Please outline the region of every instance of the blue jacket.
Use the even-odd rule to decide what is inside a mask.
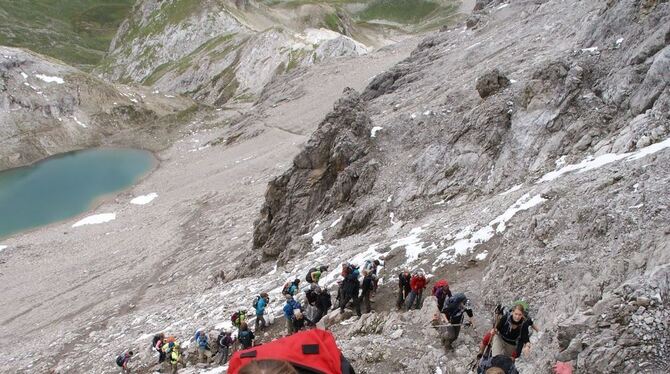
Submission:
[[[288,292],[291,296],[295,296],[297,294],[299,290],[298,286],[294,283],[289,287]]]
[[[294,319],[294,314],[293,310],[296,309],[301,309],[301,305],[296,300],[292,299],[289,299],[283,308],[284,316],[288,319]]]
[[[201,348],[206,349],[208,345],[207,335],[205,333],[201,333],[196,341],[200,349]]]
[[[267,303],[265,299],[264,298],[260,298],[257,303],[256,310],[256,315],[258,316],[262,316],[267,305]]]

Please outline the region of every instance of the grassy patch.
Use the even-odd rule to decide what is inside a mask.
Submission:
[[[420,22],[429,16],[439,8],[439,4],[431,1],[423,0],[375,0],[362,11],[358,15],[361,20],[367,21],[376,19],[393,21],[399,23],[412,24]]]
[[[135,0],[0,0],[0,45],[23,47],[61,60],[87,70],[99,62],[106,52],[120,24],[130,12]]]

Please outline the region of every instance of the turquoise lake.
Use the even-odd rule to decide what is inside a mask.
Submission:
[[[11,234],[73,217],[90,209],[98,198],[130,187],[156,166],[157,161],[150,152],[131,149],[93,149],[59,155],[29,166],[0,172],[0,238]]]

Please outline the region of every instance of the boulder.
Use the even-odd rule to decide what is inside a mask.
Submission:
[[[481,98],[485,98],[495,94],[509,85],[510,83],[509,79],[504,75],[497,69],[492,70],[487,72],[478,78],[476,82],[476,88]]]

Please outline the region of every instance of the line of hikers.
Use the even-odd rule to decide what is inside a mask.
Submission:
[[[362,267],[349,263],[343,263],[340,273],[342,279],[338,281],[337,303],[333,306],[328,288],[319,286],[319,282],[328,269],[327,265],[310,268],[304,280],[309,284],[304,288],[304,306],[296,299],[300,291],[301,280],[297,278],[287,282],[281,290],[286,301],[282,309],[288,336],[305,329],[314,328],[330,309],[339,309],[341,314],[350,305],[358,316],[371,311],[372,300],[378,288],[378,271],[382,263],[378,260],[367,260]],[[529,347],[530,328],[538,331],[528,313],[528,304],[517,301],[509,311],[500,306],[496,308],[493,328],[483,337],[478,355],[472,366],[478,373],[495,374],[515,374],[514,360],[519,357],[523,349]],[[216,363],[220,365],[227,363],[236,342],[242,350],[255,346],[256,334],[274,322],[274,314],[268,312],[270,297],[265,291],[255,297],[252,304],[255,316],[254,331],[247,325],[247,311],[242,309],[233,313],[230,320],[237,331],[236,337],[227,329],[208,334],[202,329],[197,330],[193,340],[197,348],[198,362],[206,364]],[[446,349],[451,349],[452,343],[458,339],[462,326],[473,326],[473,312],[464,293],[452,293],[446,280],[441,279],[432,287],[432,295],[436,297],[438,309],[433,325],[441,331],[442,341]],[[424,292],[429,282],[424,271],[419,269],[411,273],[405,269],[398,276],[398,294],[396,306],[400,310],[421,309]],[[179,365],[185,366],[181,346],[173,336],[167,337],[162,333],[154,336],[151,347],[159,353],[158,362],[171,373],[177,373]],[[132,350],[117,357],[117,364],[124,373],[129,373]],[[467,314],[469,321],[463,321]],[[215,339],[212,334],[218,333]]]

